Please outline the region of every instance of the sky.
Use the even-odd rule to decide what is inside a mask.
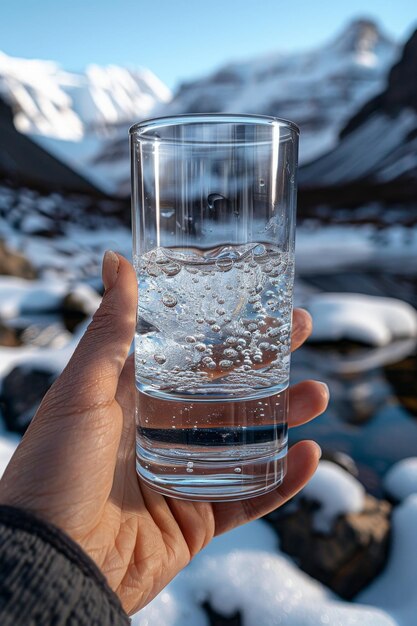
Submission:
[[[311,48],[333,37],[352,19],[359,16],[375,18],[388,35],[403,41],[417,25],[417,0],[358,0],[285,0],[146,0],[0,0],[0,51],[13,56],[56,60],[67,70],[80,71],[89,63],[116,64],[131,67],[147,67],[172,89],[182,82],[206,74],[229,61],[242,60],[276,51],[288,52]]]

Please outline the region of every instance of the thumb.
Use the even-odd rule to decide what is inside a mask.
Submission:
[[[91,408],[92,398],[96,407],[110,404],[114,399],[120,374],[129,352],[133,337],[136,323],[137,287],[134,269],[125,258],[111,251],[107,251],[103,257],[102,277],[105,290],[102,301],[84,335],[81,339],[72,357],[57,382],[60,389],[68,391],[67,402],[72,403],[70,394],[76,394],[77,409]]]

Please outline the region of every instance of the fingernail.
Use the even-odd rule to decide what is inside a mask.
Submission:
[[[330,393],[328,385],[324,382],[320,381],[315,381],[319,384],[324,388],[327,396],[328,398],[330,395]]]
[[[318,458],[320,459],[322,456],[322,450],[318,443],[316,442],[314,442],[317,448],[318,452]]]
[[[112,288],[116,282],[118,276],[119,268],[119,259],[117,255],[111,250],[107,250],[104,255],[103,259],[102,272],[102,279],[104,287],[106,291]]]

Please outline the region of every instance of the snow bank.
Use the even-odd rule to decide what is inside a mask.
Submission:
[[[417,336],[417,311],[407,303],[391,298],[386,298],[347,293],[320,293],[312,296],[306,305],[314,320],[312,339],[326,341],[335,341],[345,339],[364,342],[372,345],[381,346],[386,345],[396,338],[413,337]]]
[[[390,495],[398,500],[403,500],[412,494],[417,494],[417,457],[411,457],[398,462],[386,473],[384,480],[384,488]]]
[[[417,597],[416,590],[417,568],[417,494],[412,494],[401,505],[394,510],[392,521],[392,531],[393,531],[390,557],[387,565],[381,575],[364,591],[357,597],[358,601],[377,606],[391,615],[399,626],[415,626],[417,617]]]
[[[351,626],[361,624],[368,626],[397,626],[390,616],[377,609],[341,601],[333,593],[298,569],[294,563],[276,549],[276,538],[265,522],[256,521],[216,539],[205,549],[194,560],[154,601],[133,617],[131,626],[183,626],[187,624],[194,626],[208,626],[208,620],[200,605],[207,600],[217,612],[228,615],[241,610],[245,626],[273,625],[294,626],[317,626],[324,623],[333,626]]]
[[[57,309],[66,293],[67,289],[66,285],[61,282],[57,282],[31,281],[19,278],[8,276],[0,276],[0,315],[4,318],[12,318],[22,313],[31,312],[45,312]]]
[[[322,532],[329,532],[336,518],[340,515],[352,512],[359,512],[363,509],[364,503],[365,491],[363,487],[354,477],[339,466],[329,461],[321,461],[314,476],[302,491],[300,496],[320,503],[320,509],[315,512],[313,521],[315,529]]]

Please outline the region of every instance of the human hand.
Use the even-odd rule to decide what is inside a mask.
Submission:
[[[59,527],[72,537],[100,567],[128,613],[135,612],[145,605],[215,536],[263,515],[280,506],[297,493],[308,481],[316,469],[320,453],[317,445],[307,440],[292,447],[288,455],[288,471],[284,481],[279,487],[265,495],[243,501],[214,503],[185,501],[166,498],[151,490],[138,480],[135,469],[134,376],[132,358],[127,358],[135,328],[137,297],[137,285],[134,270],[124,258],[107,252],[103,265],[103,282],[106,289],[102,303],[64,371],[47,393],[0,482],[0,503],[24,508]],[[305,423],[325,410],[328,400],[326,387],[314,381],[307,381],[290,388],[289,427]],[[311,319],[305,311],[295,310],[293,319],[292,348],[297,349],[311,332]]]

